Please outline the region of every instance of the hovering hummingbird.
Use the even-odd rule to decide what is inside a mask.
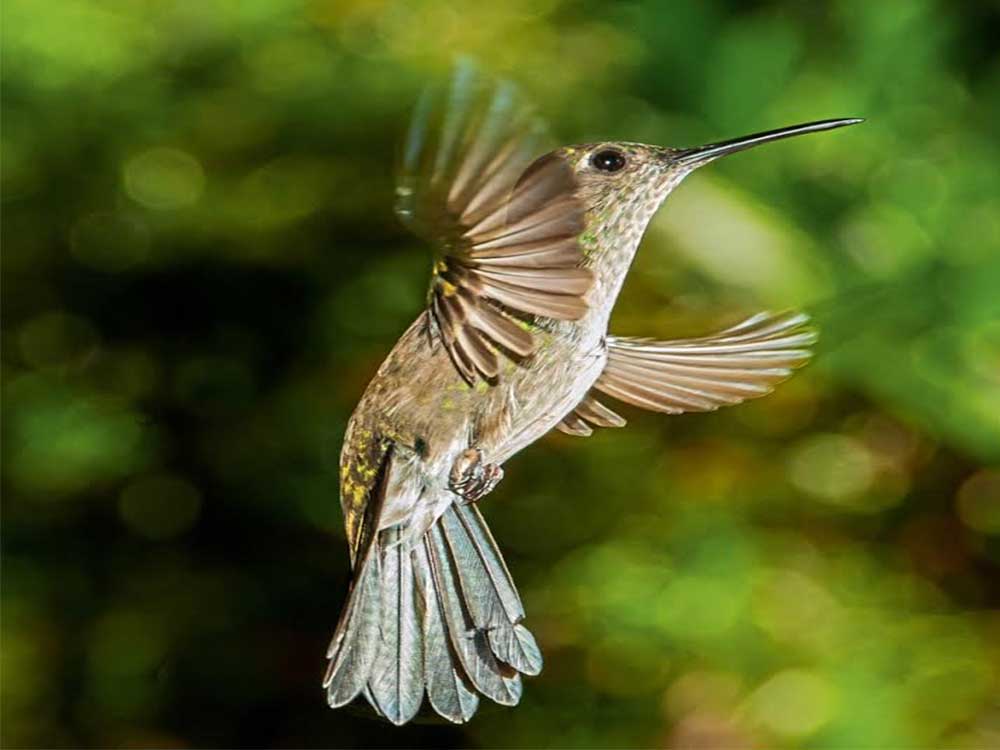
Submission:
[[[605,403],[606,397],[665,414],[708,411],[764,395],[809,358],[814,335],[804,314],[758,314],[722,331],[698,338],[670,340],[609,335],[608,319],[651,216],[687,174],[714,159],[775,140],[855,124],[859,119],[823,120],[693,148],[672,148],[617,141],[563,147],[542,155],[542,127],[507,84],[486,84],[470,66],[459,66],[444,92],[428,92],[418,103],[404,150],[397,190],[397,215],[436,250],[427,304],[378,369],[348,424],[341,453],[341,498],[353,571],[349,594],[327,654],[329,660],[323,683],[330,707],[342,706],[363,693],[378,713],[397,725],[413,719],[427,694],[431,708],[454,723],[470,720],[482,695],[504,706],[519,703],[522,675],[537,675],[543,666],[540,649],[523,623],[525,613],[511,575],[477,505],[503,478],[503,462],[553,429],[580,436],[590,435],[595,427],[623,427],[626,420]]]

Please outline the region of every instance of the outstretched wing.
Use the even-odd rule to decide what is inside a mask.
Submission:
[[[535,342],[520,317],[537,316],[567,320],[577,319],[586,311],[585,295],[592,283],[591,271],[578,267],[583,256],[576,239],[584,227],[584,210],[576,195],[576,180],[570,167],[555,154],[535,159],[544,147],[544,131],[539,121],[518,99],[510,83],[486,83],[468,62],[459,65],[444,90],[429,89],[418,103],[404,149],[397,189],[396,212],[408,227],[432,243],[436,255],[429,295],[430,321],[463,378],[471,384],[479,378],[494,382],[500,371],[499,354],[522,358],[534,352]]]
[[[562,432],[583,436],[591,434],[592,426],[622,426],[626,422],[594,398],[596,391],[641,408],[672,414],[713,410],[768,394],[796,368],[806,363],[812,354],[808,348],[816,339],[815,331],[808,326],[809,318],[803,314],[781,314],[761,313],[714,335],[698,338],[662,341],[643,338],[608,337],[608,363],[588,396],[557,426]]]

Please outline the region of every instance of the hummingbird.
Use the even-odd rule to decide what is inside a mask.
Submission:
[[[502,481],[504,461],[551,431],[586,437],[597,428],[622,428],[627,421],[606,403],[610,399],[660,413],[704,412],[765,395],[809,359],[815,336],[804,313],[759,313],[723,330],[690,339],[631,338],[609,334],[608,321],[649,220],[686,175],[715,159],[773,141],[859,123],[859,118],[822,120],[686,149],[614,141],[567,146],[544,153],[544,127],[509,83],[484,80],[470,65],[459,65],[443,90],[429,89],[418,101],[403,149],[397,184],[396,213],[434,252],[427,303],[379,367],[348,423],[340,460],[340,496],[353,572],[347,598],[328,650],[323,684],[330,707],[341,707],[363,694],[378,714],[398,726],[412,720],[425,701],[447,721],[466,723],[476,712],[481,696],[505,706],[519,703],[523,676],[539,675],[543,661],[537,642],[524,624],[525,611],[511,575],[479,508],[481,501]]]

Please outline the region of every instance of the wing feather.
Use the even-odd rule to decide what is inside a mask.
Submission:
[[[816,341],[815,331],[808,326],[808,316],[801,314],[781,314],[761,313],[714,335],[690,339],[663,341],[608,337],[608,364],[595,384],[595,389],[620,400],[651,410],[673,413],[708,411],[765,395],[811,357],[809,346]]]
[[[687,339],[658,341],[650,338],[609,337],[607,364],[590,392],[556,427],[565,434],[590,436],[593,426],[620,427],[625,425],[625,420],[594,397],[596,391],[647,410],[672,414],[709,411],[765,395],[809,360],[816,335],[805,314],[762,312],[713,335]]]
[[[431,334],[440,338],[460,375],[471,384],[480,379],[497,382],[500,354],[519,360],[535,351],[533,336],[518,325],[517,317],[534,316],[568,320],[580,318],[587,309],[585,297],[594,280],[590,271],[580,267],[583,256],[577,241],[586,219],[572,168],[556,154],[534,159],[543,149],[543,127],[508,83],[487,83],[468,62],[458,65],[445,91],[427,91],[417,104],[404,150],[397,190],[397,213],[406,225],[434,244],[437,256],[430,291]]]

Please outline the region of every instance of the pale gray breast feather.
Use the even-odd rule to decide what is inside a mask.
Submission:
[[[567,356],[549,367],[533,373],[534,380],[518,390],[519,408],[512,414],[511,429],[490,452],[488,460],[500,464],[552,430],[584,397],[603,370],[606,359],[606,349],[602,340],[588,349],[580,349],[578,356]]]

